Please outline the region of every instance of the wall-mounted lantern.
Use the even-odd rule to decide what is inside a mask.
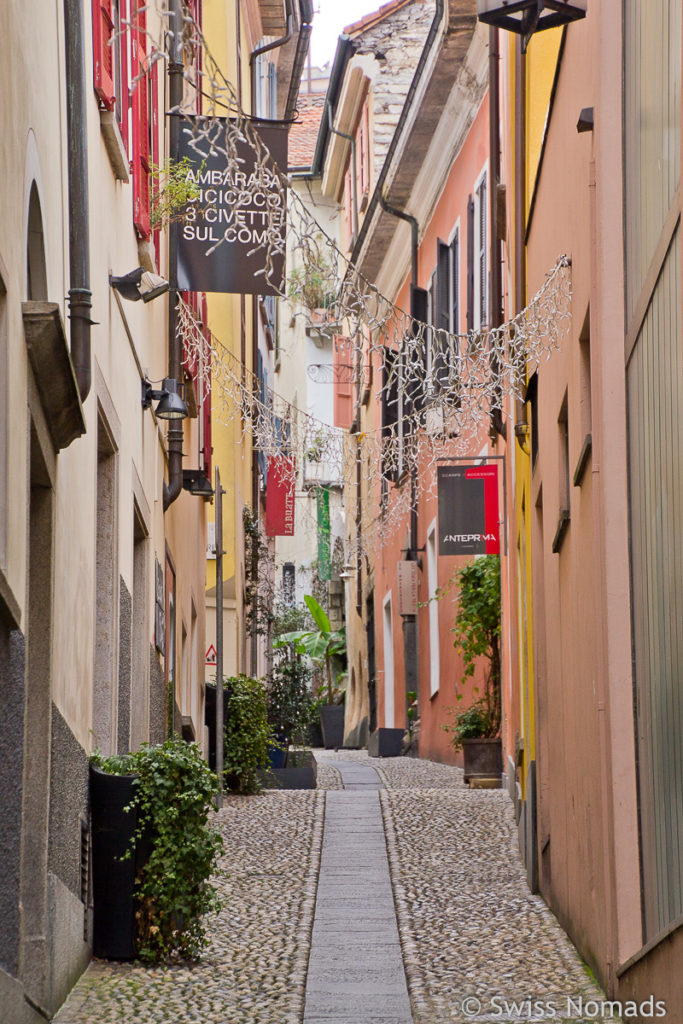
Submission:
[[[479,21],[522,35],[522,49],[524,53],[530,39],[535,32],[550,28],[561,26],[585,17],[587,8],[587,0],[477,0]]]

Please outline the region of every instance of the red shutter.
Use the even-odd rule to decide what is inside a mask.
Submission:
[[[334,426],[349,429],[353,421],[354,407],[353,384],[353,352],[350,340],[340,335],[335,335],[333,341],[334,410]]]
[[[148,238],[150,234],[150,153],[149,108],[149,81],[145,48],[145,34],[140,31],[134,31],[132,41],[133,50],[132,65],[134,84],[133,101],[132,105],[133,121],[133,219],[136,230],[141,238]]]
[[[158,62],[153,62],[150,69],[150,96],[151,118],[151,159],[153,172],[158,178],[160,163],[160,140],[159,117],[159,85]],[[153,233],[153,237],[157,270],[160,268],[161,242],[161,228],[157,227]]]
[[[128,54],[129,41],[128,24],[128,6],[129,0],[119,0],[119,16],[121,28],[121,32],[118,43],[121,85],[120,89],[119,106],[120,119],[119,124],[122,139],[127,157],[129,153],[129,116],[130,100]]]
[[[93,43],[94,65],[94,87],[100,101],[106,109],[113,110],[115,102],[114,47],[114,26],[112,16],[112,0],[93,0]]]

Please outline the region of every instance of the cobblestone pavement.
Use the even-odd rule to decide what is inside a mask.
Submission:
[[[254,797],[227,797],[219,818],[227,850],[220,887],[225,906],[211,925],[212,940],[207,951],[197,965],[154,968],[94,960],[56,1017],[56,1024],[298,1024],[303,1014],[304,989],[322,836],[324,793],[307,791],[277,791]]]
[[[468,790],[458,769],[412,758],[369,759],[365,751],[318,751],[318,792],[275,791],[256,797],[227,797],[219,818],[226,842],[225,875],[219,880],[225,906],[212,925],[210,947],[198,965],[158,968],[94,961],[54,1021],[61,1024],[300,1024],[302,1014],[322,838],[326,790],[343,789],[341,774],[332,762],[366,762],[376,769],[385,787],[380,796],[401,944],[415,1024],[472,1024],[548,1020],[576,1023],[600,1018],[593,1005],[582,1014],[581,1001],[604,999],[588,975],[569,940],[542,900],[529,892],[519,857],[511,805],[504,791]],[[373,1024],[372,1004],[366,1016],[352,1024]]]
[[[386,785],[381,798],[398,921],[415,1024],[475,1024],[486,1021],[532,1021],[581,1022],[598,1017],[594,1003],[605,999],[590,977],[562,928],[541,898],[530,893],[519,855],[512,807],[507,794],[501,790],[471,790],[464,785],[461,769],[412,758],[369,759]],[[363,752],[350,752],[353,761],[363,760]],[[350,755],[338,751],[335,761]]]

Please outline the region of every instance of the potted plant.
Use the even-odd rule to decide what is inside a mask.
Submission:
[[[463,656],[463,680],[474,676],[476,666],[484,659],[486,663],[483,693],[469,708],[455,713],[451,724],[443,727],[452,734],[453,749],[463,751],[465,783],[477,780],[499,785],[502,771],[502,752],[499,734],[501,719],[500,600],[500,565],[498,555],[487,555],[478,558],[458,573],[459,593],[459,607],[453,632],[455,637],[454,646]],[[479,687],[475,687],[475,693],[480,693]]]
[[[344,716],[343,694],[333,686],[332,675],[332,656],[345,656],[346,650],[345,629],[332,630],[329,617],[319,603],[310,595],[305,595],[304,600],[317,627],[316,630],[307,629],[281,634],[274,643],[274,647],[278,649],[291,645],[296,653],[307,655],[315,664],[324,665],[326,676],[327,703],[320,706],[320,716],[324,743],[327,750],[343,745]]]
[[[335,270],[325,251],[325,239],[320,235],[310,241],[304,252],[303,266],[295,268],[290,275],[288,282],[288,296],[292,302],[305,306],[309,310],[311,326],[317,326],[326,323],[330,318],[330,311],[336,300],[337,285]]]
[[[217,892],[210,880],[223,846],[220,832],[209,821],[219,783],[196,745],[175,737],[158,746],[143,745],[139,752],[106,758],[96,752],[91,759],[91,805],[93,820],[93,869],[96,954],[112,958],[164,961],[178,956],[196,959],[207,942],[203,916],[219,907]],[[117,936],[108,935],[112,920],[117,923]],[[127,947],[123,933],[124,926],[130,928]],[[120,899],[124,910],[116,911]]]

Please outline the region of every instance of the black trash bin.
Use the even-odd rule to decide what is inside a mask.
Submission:
[[[92,833],[92,862],[94,917],[93,952],[96,957],[119,960],[132,960],[136,956],[135,880],[139,857],[125,855],[132,845],[137,824],[136,810],[123,810],[133,802],[137,775],[109,775],[94,765],[90,767],[90,786]]]

